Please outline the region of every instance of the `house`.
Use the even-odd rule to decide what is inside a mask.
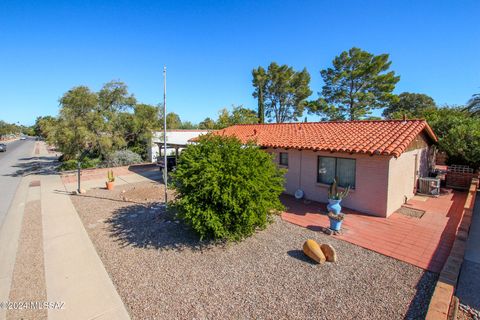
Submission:
[[[190,143],[189,140],[196,138],[201,135],[209,132],[209,130],[189,130],[176,129],[172,130],[167,130],[166,134],[167,140],[167,155],[177,155],[182,150]],[[149,142],[148,149],[148,159],[152,162],[156,162],[157,158],[160,154],[160,150],[163,150],[164,139],[163,138],[163,132],[157,131],[152,133],[152,137]]]
[[[327,203],[328,189],[334,178],[338,176],[338,182],[341,187],[352,187],[349,196],[343,200],[342,205],[354,210],[382,217],[387,217],[401,207],[404,202],[415,195],[418,178],[428,176],[434,157],[434,148],[430,147],[437,142],[437,137],[425,120],[366,120],[364,121],[344,121],[301,123],[235,125],[212,133],[218,135],[235,136],[245,143],[251,140],[268,152],[272,154],[279,166],[287,169],[285,190],[287,194],[294,195],[298,189],[302,190],[306,199]]]

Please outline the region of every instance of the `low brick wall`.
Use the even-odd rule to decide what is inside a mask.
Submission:
[[[115,176],[125,175],[132,174],[138,172],[154,170],[158,170],[158,167],[154,164],[146,163],[148,164],[141,164],[125,166],[109,168],[95,168],[81,169],[81,176],[83,181],[101,179],[106,179],[108,170],[112,170]],[[69,171],[65,171],[61,173],[62,183],[73,183],[77,182],[77,170],[73,170]]]
[[[477,189],[480,181],[474,177],[471,182],[464,208],[461,222],[457,229],[456,237],[448,258],[441,272],[430,303],[426,318],[428,320],[435,320],[448,319],[452,298],[456,288],[459,275],[463,261],[466,246],[466,242],[471,222]]]

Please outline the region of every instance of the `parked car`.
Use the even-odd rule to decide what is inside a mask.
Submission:
[[[21,140],[25,140],[28,139],[24,136],[23,136],[19,139]]]
[[[6,152],[7,150],[7,145],[3,143],[0,143],[0,152]]]

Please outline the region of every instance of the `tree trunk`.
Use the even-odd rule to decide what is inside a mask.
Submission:
[[[258,98],[258,122],[261,124],[263,124],[265,115],[264,114],[264,106],[263,91],[260,87],[259,89]]]

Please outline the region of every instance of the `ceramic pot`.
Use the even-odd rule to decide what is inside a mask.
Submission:
[[[341,208],[340,204],[341,200],[328,199],[329,204],[328,202],[327,208],[328,212],[333,212],[334,214],[338,214],[341,212]]]

